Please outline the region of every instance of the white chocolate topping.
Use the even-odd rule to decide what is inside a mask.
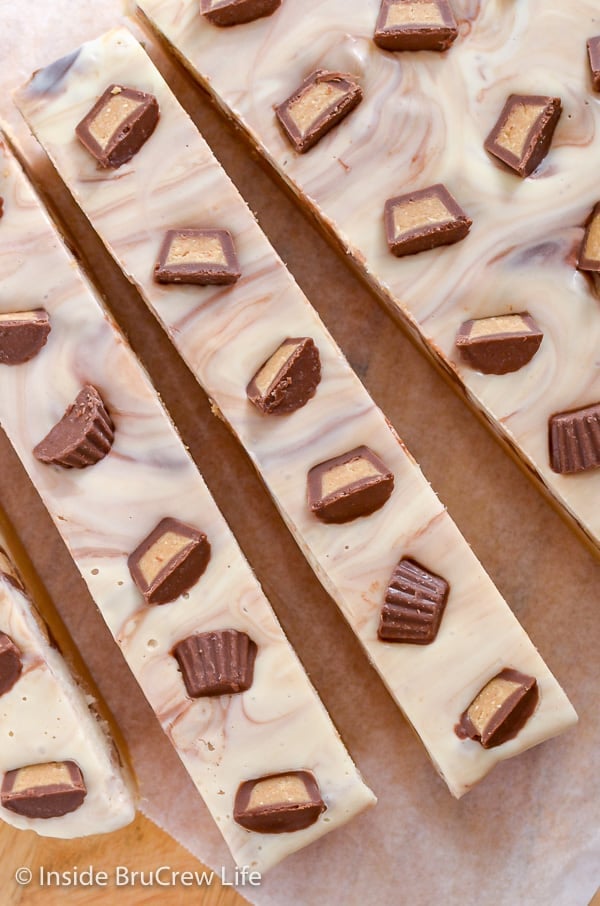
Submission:
[[[0,277],[7,299],[14,299],[17,288],[23,305],[41,297],[53,323],[52,340],[34,360],[19,369],[0,369],[0,420],[49,511],[131,669],[193,781],[203,797],[238,864],[264,871],[291,853],[340,826],[374,802],[247,563],[140,364],[75,265],[16,162],[0,144],[0,194],[11,201],[11,217],[3,220],[0,238]],[[127,557],[167,514],[199,528],[207,534],[212,552],[206,572],[184,597],[162,606],[147,605],[129,573]],[[238,785],[249,778],[300,768],[313,771],[327,806],[327,819],[294,834],[267,835],[249,832],[233,821],[233,806]],[[31,450],[79,390],[82,361],[89,379],[101,388],[116,426],[113,451],[99,464],[86,470],[55,470],[35,460]],[[190,701],[171,649],[189,634],[231,627],[247,633],[258,647],[252,687],[244,694]],[[29,713],[17,707],[7,724],[21,743],[18,751],[13,737],[0,746],[0,758],[10,759],[10,768],[40,759],[23,757],[23,741],[34,739]],[[52,716],[40,723],[47,758],[77,761],[88,780],[80,749],[52,741]],[[177,550],[181,541],[175,531],[167,541],[166,557]],[[154,259],[164,234],[164,224],[148,250]],[[72,821],[97,800],[88,793],[82,808],[68,816]],[[97,80],[110,81],[110,68],[99,62]],[[73,130],[83,113],[69,127],[72,152],[89,156],[72,141]],[[14,401],[27,398],[26,417]],[[142,70],[138,72],[135,84],[148,82]]]
[[[584,276],[576,273],[572,253],[583,239],[583,225],[598,197],[598,161],[600,157],[600,104],[591,90],[585,44],[599,30],[596,0],[487,0],[483,3],[452,0],[462,32],[449,54],[386,54],[371,40],[381,0],[305,0],[301,3],[284,3],[268,29],[218,35],[196,15],[196,0],[138,0],[139,7],[231,116],[244,126],[286,183],[322,217],[394,315],[416,327],[435,355],[452,371],[472,402],[481,409],[568,514],[572,515],[594,543],[600,547],[600,469],[573,476],[556,475],[550,467],[547,440],[549,415],[600,400],[598,300]],[[359,108],[308,155],[292,154],[272,111],[315,65],[347,72],[360,79],[365,97]],[[467,242],[398,259],[390,253],[381,224],[385,199],[439,182],[456,191],[459,203],[475,221]],[[511,93],[561,97],[564,109],[549,154],[534,177],[517,184],[515,174],[497,167],[482,145]],[[461,361],[454,343],[460,324],[505,310],[508,303],[528,310],[547,338],[527,370],[502,376],[481,374]]]
[[[83,46],[74,65],[49,92],[36,89],[49,81],[37,75],[17,97],[21,110],[103,241],[142,293],[190,367],[250,453],[283,516],[321,581],[339,606],[395,700],[416,729],[441,775],[456,796],[462,795],[501,761],[566,729],[577,717],[560,687],[416,465],[365,390],[317,316],[269,244],[239,194],[136,40],[122,28]],[[108,175],[99,193],[89,180],[95,164],[84,154],[74,154],[70,131],[103,79],[130,82],[133,71],[144,88],[157,97],[163,119],[136,165],[129,180]],[[227,304],[207,305],[215,289],[172,286],[167,293],[152,280],[152,265],[164,224],[174,217],[188,222],[205,206],[232,230],[245,282],[227,289]],[[306,501],[306,478],[309,468],[366,442],[394,474],[394,490],[388,502],[373,514],[342,526],[324,525],[311,512]],[[449,601],[435,644],[424,646],[383,644],[376,634],[387,581],[399,559],[407,551],[450,583]],[[539,679],[541,705],[516,738],[497,748],[485,750],[475,741],[458,739],[453,727],[493,669],[508,665]],[[281,324],[292,336],[311,336],[319,349],[323,374],[318,393],[305,407],[282,419],[265,418],[247,403],[246,383],[281,340]],[[156,175],[167,157],[171,163],[158,191],[146,195],[145,185],[158,186]],[[377,216],[380,226],[384,194]],[[188,8],[197,19],[195,3]],[[249,773],[260,777],[265,768]]]
[[[131,823],[135,815],[134,793],[130,782],[120,764],[117,752],[104,724],[90,709],[88,695],[76,682],[60,653],[49,643],[46,628],[31,601],[4,576],[0,575],[0,630],[8,635],[20,651],[23,662],[22,673],[13,687],[0,697],[0,781],[6,771],[27,768],[17,775],[13,791],[18,792],[32,785],[62,783],[70,783],[70,775],[63,762],[74,761],[80,769],[88,792],[82,804],[77,810],[63,816],[47,819],[32,819],[0,806],[0,819],[16,827],[33,830],[43,836],[69,838],[109,832]],[[0,535],[0,543],[7,544]]]

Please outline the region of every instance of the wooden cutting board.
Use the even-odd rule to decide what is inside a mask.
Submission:
[[[40,871],[72,872],[76,867],[80,872],[92,866],[97,871],[106,871],[110,878],[114,878],[116,865],[125,865],[129,870],[129,879],[134,871],[143,871],[146,877],[160,867],[167,866],[175,872],[191,871],[200,872],[205,868],[181,846],[147,819],[139,814],[130,826],[112,834],[98,835],[72,841],[43,838],[30,831],[20,831],[0,822],[0,889],[2,906],[52,906],[58,902],[72,906],[102,906],[117,896],[119,906],[145,906],[177,904],[191,902],[200,903],[204,906],[243,906],[246,902],[233,887],[223,886],[217,876],[210,885],[200,887],[126,885],[57,887],[40,885]],[[19,868],[28,868],[34,876],[28,885],[19,885],[14,876]]]

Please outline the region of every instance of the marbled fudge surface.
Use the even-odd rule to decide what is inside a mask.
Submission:
[[[259,228],[253,216],[139,44],[128,31],[120,29],[88,43],[68,59],[39,72],[18,95],[18,105],[71,191],[118,262],[143,294],[187,362],[248,451],[306,557],[356,633],[385,684],[418,733],[453,794],[461,796],[497,763],[567,728],[576,716],[559,686],[412,459],[352,370]],[[322,524],[309,510],[306,498],[307,471],[314,465],[367,443],[395,475],[395,488],[387,504],[372,515],[340,526]],[[101,171],[75,137],[74,128],[109,83],[115,82],[154,94],[162,115],[155,132],[130,163],[113,172]],[[376,636],[386,585],[398,560],[408,554],[450,583],[450,599],[435,643],[425,647],[382,643]],[[542,692],[539,708],[516,738],[495,749],[485,750],[476,742],[458,739],[453,726],[483,684],[507,664],[537,677]],[[191,227],[228,229],[234,236],[242,277],[233,287],[162,286],[153,281],[153,269],[165,230]],[[248,402],[245,384],[285,337],[312,337],[320,351],[323,377],[312,400],[290,416],[265,417]]]
[[[77,682],[59,651],[49,640],[43,622],[17,574],[12,572],[12,564],[2,556],[9,548],[0,529],[0,631],[7,634],[19,651],[22,663],[21,674],[10,690],[0,695],[0,775],[36,763],[74,761],[81,770],[87,790],[84,801],[78,809],[62,816],[45,819],[24,817],[0,805],[0,819],[16,827],[33,830],[44,837],[71,838],[113,831],[130,823],[135,815],[134,790],[120,764],[118,755],[107,729],[90,707],[93,703]]]
[[[15,160],[1,147],[0,195],[4,196],[4,214],[0,222],[0,311],[44,307],[50,316],[52,329],[46,345],[32,361],[19,366],[0,366],[0,422],[40,494],[127,661],[168,736],[211,811],[237,862],[264,870],[292,852],[347,821],[375,800],[364,784],[263,593],[140,364],[80,274]],[[129,555],[164,516],[173,516],[206,532],[211,546],[211,559],[203,576],[184,596],[161,606],[146,605],[126,565]],[[293,834],[267,835],[249,832],[233,821],[233,802],[239,783],[250,778],[295,768],[313,770],[328,810],[314,826]],[[246,632],[259,647],[251,689],[241,695],[191,700],[187,694],[171,648],[192,633],[225,628]],[[56,422],[86,382],[99,389],[116,428],[112,451],[98,463],[80,470],[46,465],[34,458],[32,449]]]
[[[225,31],[212,26],[198,14],[196,0],[137,0],[140,8],[231,116],[237,119],[291,187],[334,233],[389,308],[426,341],[429,348],[563,508],[575,519],[595,545],[600,546],[600,469],[570,476],[551,471],[548,450],[548,418],[555,413],[600,402],[600,285],[574,268],[585,221],[599,197],[596,172],[600,153],[600,94],[593,92],[585,41],[600,32],[596,0],[527,0],[452,0],[460,35],[447,53],[385,53],[372,40],[381,0],[312,0],[285,3],[271,18]],[[382,210],[389,197],[444,182],[473,221],[470,235],[460,243],[398,260],[387,249]],[[307,155],[296,155],[277,124],[273,109],[297,88],[308,73],[317,68],[346,71],[357,79],[365,92],[362,104]],[[533,176],[523,181],[488,155],[483,144],[510,93],[561,97],[563,112],[548,155]],[[500,376],[482,374],[460,360],[453,341],[465,320],[528,310],[545,334],[540,351],[523,370]]]

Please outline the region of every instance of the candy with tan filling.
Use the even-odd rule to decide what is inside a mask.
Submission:
[[[321,796],[317,781],[311,771],[301,770],[269,775],[241,783],[235,798],[234,813],[234,820],[249,830],[264,833],[277,833],[298,831],[315,823],[326,808]]]
[[[49,317],[46,311],[41,309],[31,311],[8,313],[0,313],[0,363],[10,365],[21,364],[30,360],[36,356],[45,344],[51,329]]]
[[[460,327],[455,342],[462,359],[474,368],[485,374],[501,375],[517,371],[529,363],[540,347],[543,337],[543,333],[534,320],[527,312],[522,312],[466,321]]]
[[[299,338],[286,338],[270,357],[260,368],[247,386],[247,397],[262,413],[279,415],[288,414],[304,406],[314,395],[321,378],[321,372],[319,352],[313,340],[307,336]]]
[[[595,91],[600,91],[600,36],[596,36],[589,39],[587,43],[588,54],[593,84]]]
[[[540,698],[536,679],[511,668],[505,668],[484,686],[463,714],[456,728],[457,734],[462,738],[469,738],[479,741],[484,748],[490,748],[500,745],[516,736],[533,713]]]
[[[360,446],[341,455],[316,465],[308,472],[308,500],[311,511],[323,522],[334,523],[343,523],[372,513],[384,505],[391,495],[394,485],[394,475],[376,454],[366,446]]]
[[[458,34],[457,23],[448,0],[382,0],[374,36],[375,43],[383,49],[395,51],[406,51],[423,50],[444,51],[453,43]]]
[[[579,254],[577,266],[579,270],[594,272],[600,272],[600,201],[594,207],[592,212],[587,222],[584,236]]]
[[[278,9],[281,4],[281,0],[201,0],[201,12],[204,17],[215,25],[222,27],[228,27],[249,22],[270,15]]]
[[[160,283],[179,283],[203,285],[231,285],[240,278],[241,273],[235,248],[231,234],[227,230],[215,229],[180,229],[168,231],[165,235],[154,271],[154,279]]]
[[[226,629],[195,634],[184,639],[175,646],[173,653],[178,662],[188,694],[192,697],[217,696],[244,692],[252,686],[254,666],[257,650],[257,646],[246,633],[233,629]]]
[[[452,244],[461,240],[467,235],[472,222],[443,184],[437,184],[427,188],[388,199],[385,204],[384,216],[387,241],[391,252],[398,257],[410,255],[444,245]]]
[[[63,417],[34,449],[34,456],[43,463],[60,465],[65,468],[84,468],[96,463],[109,453],[114,439],[114,426],[100,394],[92,385],[86,385],[80,392],[72,405],[68,407]]]
[[[300,87],[285,101],[274,109],[278,120],[290,142],[298,153],[304,153],[314,146],[328,132],[350,113],[362,100],[363,94],[360,86],[349,74],[318,70],[307,77]]]
[[[73,761],[64,761],[29,765],[9,771],[5,774],[1,789],[0,800],[3,807],[26,817],[47,819],[61,816],[76,810],[83,804],[87,791],[83,776],[78,766]]]
[[[551,469],[561,474],[572,474],[586,471],[600,467],[600,402],[579,409],[558,413],[552,416],[549,421],[549,444]]]
[[[9,691],[20,677],[22,670],[22,660],[21,653],[11,638],[5,632],[0,632],[0,696]]]
[[[495,125],[485,141],[484,146],[486,150],[524,178],[530,175],[547,155],[562,108],[560,98],[555,97],[513,94],[509,96]]]
[[[104,92],[93,107],[80,122],[75,129],[78,139],[103,167],[117,168],[131,159],[141,148],[156,128],[159,117],[159,110],[156,98],[151,94],[112,83]]]
[[[205,534],[197,529],[171,517],[166,517],[160,521],[153,531],[144,539],[128,558],[128,566],[133,579],[149,604],[164,604],[174,600],[192,587],[204,572],[210,559],[210,545]]]

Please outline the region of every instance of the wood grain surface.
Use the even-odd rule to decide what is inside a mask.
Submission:
[[[233,887],[223,886],[216,876],[210,885],[194,887],[127,884],[118,887],[113,883],[116,865],[125,865],[129,870],[129,880],[133,871],[145,872],[145,881],[152,870],[167,866],[175,872],[201,872],[205,869],[194,857],[146,818],[139,814],[134,823],[119,832],[69,841],[44,839],[32,832],[19,831],[0,822],[0,900],[3,906],[50,906],[59,902],[71,906],[104,904],[108,901],[118,902],[119,906],[162,904],[166,906],[190,902],[200,903],[204,906],[243,906],[246,902]],[[91,866],[98,872],[105,870],[110,877],[109,886],[46,886],[39,871],[72,872],[76,868],[81,872]],[[19,885],[15,879],[16,870],[28,867],[34,876],[29,884]],[[224,880],[228,883],[233,879],[226,876]],[[116,853],[120,859],[115,862]]]

